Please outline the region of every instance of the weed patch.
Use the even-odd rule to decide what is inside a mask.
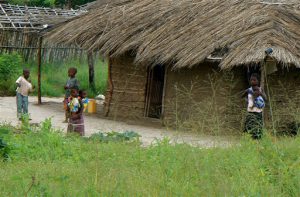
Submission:
[[[171,145],[168,139],[158,140],[149,147],[142,147],[135,140],[131,142],[123,139],[134,139],[135,132],[127,132],[119,134],[114,132],[105,135],[100,133],[90,138],[83,138],[76,135],[65,135],[51,127],[51,120],[47,120],[37,127],[30,127],[26,130],[5,125],[0,125],[1,137],[10,148],[9,155],[10,159],[4,162],[0,161],[0,182],[5,184],[0,184],[0,196],[121,196],[247,196],[300,196],[300,168],[299,151],[300,138],[291,138],[287,137],[277,138],[267,135],[260,141],[254,141],[246,136],[241,139],[240,145],[224,148],[201,149],[184,144]],[[123,140],[114,140],[119,137]]]

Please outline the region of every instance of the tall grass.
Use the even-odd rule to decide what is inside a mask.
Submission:
[[[0,163],[0,196],[112,196],[300,196],[300,162],[299,158],[300,152],[300,138],[284,138],[278,139],[267,136],[260,141],[253,141],[246,137],[242,139],[240,145],[227,148],[202,149],[184,144],[170,145],[168,139],[158,141],[148,148],[143,148],[137,143],[102,143],[96,140],[82,138],[75,136],[65,136],[52,128],[50,122],[46,121],[36,129],[27,125],[22,130],[6,125],[0,126],[1,137],[10,146],[9,160]]]
[[[89,78],[87,61],[72,60],[67,62],[57,63],[46,63],[42,64],[41,79],[42,79],[41,86],[42,95],[45,96],[58,97],[64,95],[64,86],[68,78],[68,73],[67,75],[68,68],[72,67],[76,67],[78,71],[76,77],[80,82],[80,89],[84,89],[88,91],[89,97],[93,97],[98,94],[104,94],[106,89],[107,77],[107,64],[99,59],[95,63],[95,81],[96,91],[94,92],[89,86]],[[32,81],[37,88],[37,67],[36,62],[32,62],[25,65],[30,68],[31,72],[31,77]],[[37,94],[37,92],[34,93]]]
[[[174,98],[167,101],[167,108],[171,113],[171,115],[165,119],[165,125],[172,127],[175,125],[176,129],[182,131],[188,131],[196,133],[217,135],[232,134],[242,130],[243,125],[237,120],[241,120],[246,111],[241,108],[240,103],[242,100],[239,93],[236,93],[234,89],[236,85],[235,77],[233,72],[222,72],[224,73],[214,72],[207,75],[207,79],[205,80],[197,78],[193,79],[190,84],[183,84],[179,85],[175,84],[174,91],[175,93]]]
[[[275,83],[271,84],[270,89],[270,93],[271,97],[268,102],[271,103],[272,109],[272,115],[270,110],[266,114],[271,121],[269,121],[267,126],[273,129],[273,132],[278,134],[287,133],[300,133],[300,113],[299,100],[300,92],[297,88],[297,83],[293,84],[283,81],[279,80]]]
[[[196,133],[218,135],[231,134],[241,134],[244,129],[245,118],[247,114],[247,100],[242,97],[243,89],[242,89],[240,77],[233,72],[227,72],[214,72],[207,74],[206,79],[192,78],[190,83],[185,83],[175,84],[174,89],[169,92],[174,92],[174,97],[168,100],[165,108],[168,113],[164,121],[165,125],[181,131],[188,131]],[[281,80],[282,75],[278,76],[270,76],[269,84],[267,88],[265,83],[265,90],[268,96],[263,114],[264,118],[264,127],[274,135],[295,135],[300,132],[300,104],[299,100],[300,92],[297,88],[297,82],[292,80],[296,78],[291,75],[290,80],[286,75],[285,80]],[[294,76],[298,77],[298,72],[295,72]]]

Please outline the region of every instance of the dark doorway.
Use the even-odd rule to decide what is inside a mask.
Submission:
[[[259,82],[260,80],[260,73],[261,75],[260,65],[258,64],[259,65],[252,66],[247,68],[247,82],[249,86],[249,84],[251,75],[255,73],[259,76]]]
[[[147,117],[156,118],[161,118],[162,110],[162,104],[164,88],[165,71],[165,67],[161,65],[157,65],[157,66],[148,69],[147,85],[146,90],[145,116]]]

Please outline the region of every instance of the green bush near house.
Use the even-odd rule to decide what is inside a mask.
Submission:
[[[16,87],[15,82],[17,80],[18,76],[22,75],[22,60],[21,56],[16,53],[11,53],[13,54],[0,54],[0,81],[1,79],[0,88],[0,95],[14,95]]]

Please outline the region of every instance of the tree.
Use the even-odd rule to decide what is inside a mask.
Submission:
[[[72,8],[76,8],[76,6],[78,6],[91,2],[96,1],[94,0],[55,0],[55,5],[61,7]]]
[[[55,3],[55,0],[8,0],[8,3],[12,4],[21,5],[35,6],[50,7],[54,7]]]
[[[94,75],[94,56],[93,52],[88,52],[87,56],[89,71],[89,86],[94,93],[96,92],[95,84]]]

